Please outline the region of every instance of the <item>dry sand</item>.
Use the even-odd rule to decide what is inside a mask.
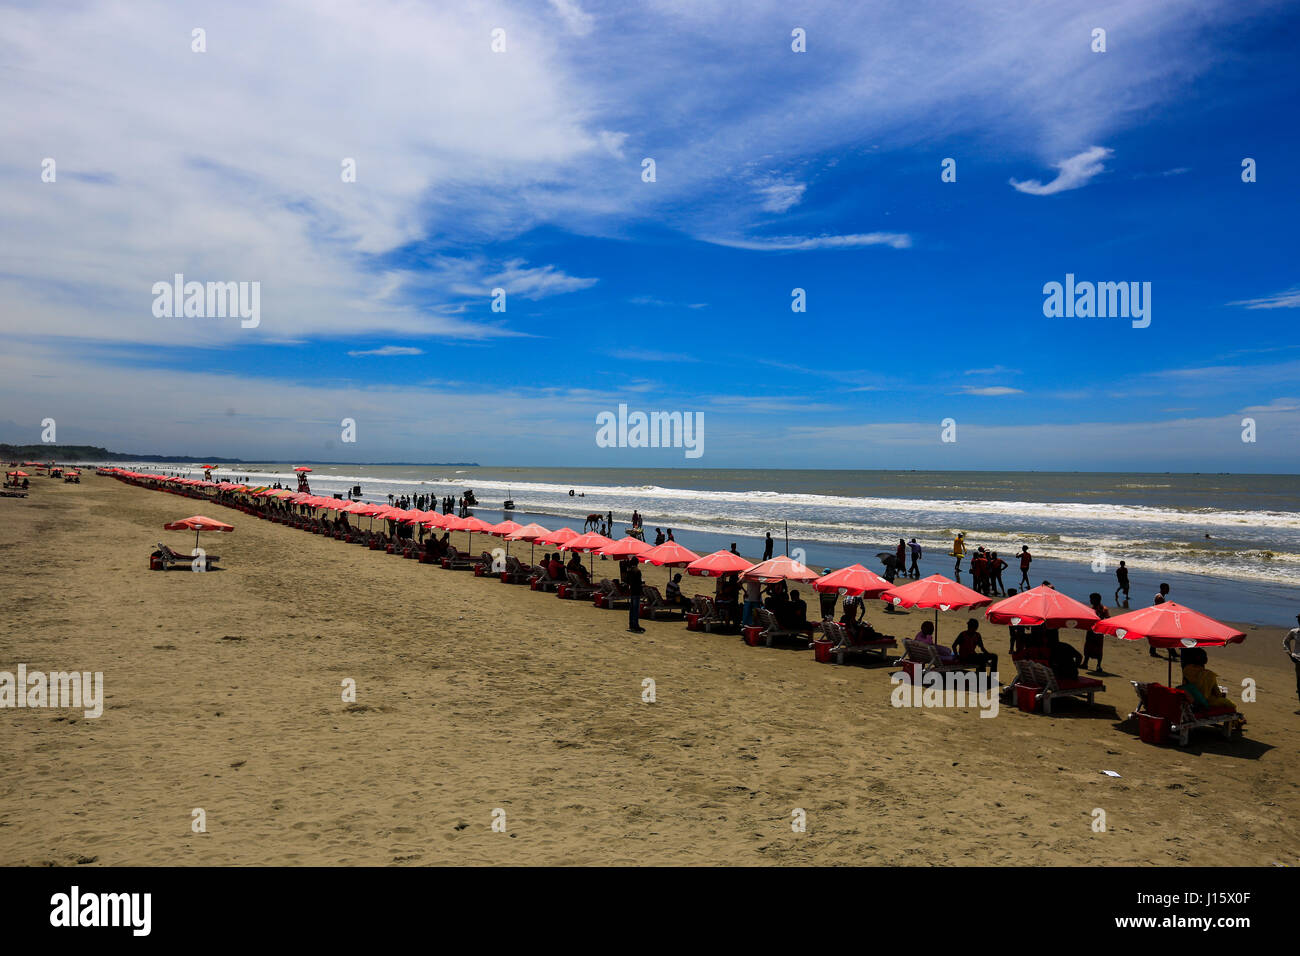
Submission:
[[[108,699],[97,721],[70,710],[0,710],[0,861],[9,864],[1019,864],[1294,865],[1300,862],[1300,728],[1293,671],[1280,650],[1280,630],[1252,629],[1245,645],[1211,652],[1211,666],[1232,687],[1251,676],[1259,687],[1243,740],[1200,733],[1186,750],[1143,744],[1125,718],[1137,701],[1127,679],[1164,679],[1165,667],[1139,646],[1107,643],[1107,689],[1093,709],[1065,702],[1051,718],[1005,708],[992,720],[973,710],[906,710],[890,707],[889,669],[818,665],[807,650],[749,648],[738,637],[689,633],[681,623],[647,623],[643,636],[626,633],[626,615],[328,540],[212,505],[88,475],[79,486],[37,477],[29,500],[0,499],[0,669],[102,670]],[[236,525],[235,534],[204,537],[226,571],[149,573],[147,556],[158,539],[188,550],[194,539],[160,526],[197,511]],[[872,622],[898,637],[913,634],[922,614],[892,617],[876,611]],[[1006,629],[987,626],[992,651],[1006,652]],[[966,615],[942,617],[941,634],[950,638]],[[358,703],[342,702],[343,679],[356,680]],[[1107,833],[1092,832],[1094,807],[1107,812]],[[793,809],[807,810],[807,831],[791,831]],[[193,808],[206,811],[206,834],[191,830]],[[655,680],[657,702],[642,702],[643,678]],[[491,829],[496,808],[506,811],[506,833]]]

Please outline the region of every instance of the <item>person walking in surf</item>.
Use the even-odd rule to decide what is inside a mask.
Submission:
[[[1028,574],[1029,569],[1033,558],[1027,546],[1022,546],[1022,550],[1019,556],[1020,562],[1021,578],[1019,583],[1019,587],[1027,589],[1032,587]]]
[[[954,539],[951,555],[956,558],[955,565],[955,572],[960,574],[962,558],[966,553],[966,546],[964,540],[964,532],[959,532]]]

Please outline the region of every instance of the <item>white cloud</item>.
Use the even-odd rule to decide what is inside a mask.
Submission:
[[[1022,193],[1040,196],[1051,195],[1065,191],[1080,188],[1088,184],[1095,176],[1104,171],[1104,161],[1112,155],[1112,150],[1098,146],[1094,146],[1053,166],[1060,171],[1055,179],[1045,184],[1037,180],[1019,181],[1011,178],[1010,185]]]
[[[895,249],[903,249],[911,247],[911,237],[903,233],[874,232],[865,234],[835,235],[825,235],[813,237],[788,236],[760,238],[708,238],[704,240],[717,245],[735,248],[762,251],[800,251],[820,249],[858,248],[879,245],[886,245]]]
[[[591,33],[594,27],[594,18],[580,8],[579,4],[573,0],[550,0],[551,5],[563,20],[568,30],[576,36],[585,36]]]
[[[422,349],[413,347],[394,346],[390,345],[368,350],[349,350],[347,354],[354,357],[367,356],[378,356],[382,357],[395,356],[412,356],[424,354]]]
[[[1023,394],[1023,390],[1004,386],[990,386],[986,387],[964,386],[961,390],[962,394],[977,396],[994,397],[1015,394]]]
[[[1229,305],[1240,306],[1251,309],[1300,308],[1300,289],[1292,289],[1259,298],[1230,302]]]
[[[757,191],[762,199],[760,206],[765,211],[776,213],[784,213],[800,202],[806,190],[806,185],[801,183],[787,182],[769,182],[757,187]]]

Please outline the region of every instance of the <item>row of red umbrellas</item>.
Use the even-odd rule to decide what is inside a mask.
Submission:
[[[493,526],[481,519],[329,498],[279,489],[257,493],[287,499],[293,503],[450,530],[486,533],[512,541],[522,540],[567,550],[620,559],[630,557],[658,566],[684,567],[689,574],[708,577],[736,572],[743,580],[771,583],[782,580],[808,581],[817,592],[879,598],[900,607],[933,609],[937,612],[992,605],[992,599],[943,576],[934,575],[896,587],[859,563],[822,576],[786,555],[755,564],[727,550],[701,557],[673,540],[655,547],[631,536],[615,541],[596,533],[579,534],[568,527],[553,532],[535,523],[522,526],[508,519]],[[999,625],[1044,626],[1051,629],[1086,629],[1128,640],[1147,640],[1153,647],[1170,648],[1225,645],[1244,641],[1245,634],[1177,602],[1167,602],[1101,620],[1092,608],[1045,584],[996,603],[985,611],[986,620]],[[232,527],[199,515],[167,526],[168,530],[191,529],[200,530],[232,531]],[[165,477],[119,471],[123,475],[204,486],[216,483]],[[246,487],[221,482],[220,488],[241,489]]]

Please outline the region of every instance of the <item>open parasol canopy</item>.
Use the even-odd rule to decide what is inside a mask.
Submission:
[[[590,532],[571,538],[560,545],[561,550],[566,550],[580,552],[587,552],[590,556],[589,561],[591,573],[594,577],[594,554],[615,542],[607,537],[594,532]]]
[[[743,572],[741,576],[744,581],[754,581],[764,584],[771,584],[783,580],[791,580],[805,582],[815,581],[821,575],[800,562],[783,555],[753,565]]]
[[[201,515],[197,515],[166,524],[163,529],[172,531],[185,530],[194,530],[196,535],[195,546],[197,550],[199,541],[199,533],[203,531],[226,532],[233,532],[233,526]]]
[[[813,581],[813,589],[820,593],[874,597],[893,587],[889,582],[860,564],[854,564],[822,576]]]
[[[1223,623],[1175,602],[1168,602],[1128,612],[1097,622],[1092,628],[1096,633],[1109,634],[1125,640],[1147,640],[1153,647],[1166,648],[1217,647],[1244,642],[1246,635]],[[1167,668],[1172,682],[1172,657]]]
[[[992,603],[992,599],[941,575],[936,574],[884,592],[879,597],[891,605],[905,607],[933,608],[935,612],[935,641],[938,642],[938,612],[954,609],[985,606]]]
[[[666,541],[665,543],[651,548],[637,555],[638,560],[657,566],[678,567],[685,567],[698,560],[700,556],[674,541]]]
[[[1044,626],[1050,629],[1090,629],[1100,618],[1092,608],[1046,585],[1041,585],[1000,601],[986,609],[984,617],[992,623],[1002,625],[1013,625]]]
[[[686,570],[689,575],[707,577],[718,577],[730,573],[739,573],[751,568],[754,564],[745,558],[726,550],[720,550],[695,560],[686,566]]]

